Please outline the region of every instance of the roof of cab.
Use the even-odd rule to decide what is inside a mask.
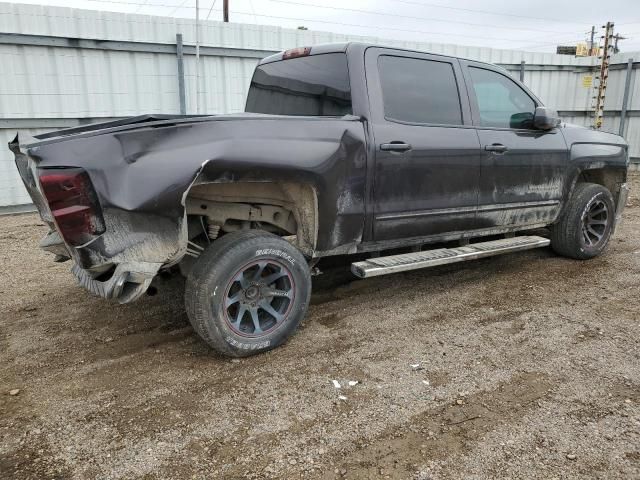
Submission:
[[[331,53],[342,53],[346,52],[348,45],[355,42],[343,42],[341,43],[334,43],[313,45],[309,54],[307,55],[313,55]],[[283,54],[289,50],[285,50],[269,56],[262,59],[258,64],[263,64],[283,60]]]
[[[484,64],[495,66],[497,65],[486,62],[449,55],[405,48],[379,44],[362,42],[353,42],[347,42],[320,44],[311,46],[311,52],[307,55],[314,55],[332,53],[343,53],[347,51],[350,46],[357,46],[364,50],[371,47],[382,48],[399,51],[419,53],[427,53],[431,55],[435,55],[448,58],[458,58]],[[289,50],[285,50],[269,56],[262,59],[258,64],[265,64],[283,60],[283,54]]]

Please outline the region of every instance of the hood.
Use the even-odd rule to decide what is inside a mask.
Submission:
[[[565,138],[570,145],[574,143],[588,143],[603,144],[627,146],[628,145],[625,139],[621,136],[614,132],[609,132],[601,130],[598,130],[580,125],[562,122],[561,127]]]

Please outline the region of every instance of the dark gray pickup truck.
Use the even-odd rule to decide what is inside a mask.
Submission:
[[[40,244],[60,261],[72,260],[72,271],[82,285],[99,296],[128,303],[146,293],[159,271],[179,271],[186,276],[186,308],[195,331],[214,349],[226,355],[244,356],[276,347],[290,337],[305,314],[310,296],[312,271],[321,257],[353,254],[352,272],[360,278],[550,245],[558,254],[585,260],[603,252],[619,220],[627,195],[628,146],[620,136],[559,123],[556,113],[544,107],[537,97],[500,67],[446,56],[354,43],[297,48],[263,59],[255,69],[244,114],[194,117],[145,116],[53,132],[32,138],[19,134],[10,145],[26,187],[50,231]]]

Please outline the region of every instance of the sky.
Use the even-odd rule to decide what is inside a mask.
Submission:
[[[309,29],[356,35],[370,35],[401,40],[447,43],[554,53],[557,45],[571,45],[587,41],[593,24],[596,28],[596,42],[603,33],[603,26],[608,20],[615,23],[615,32],[627,38],[618,42],[621,52],[640,51],[640,0],[539,0],[533,1],[473,0],[230,0],[230,22],[273,25],[291,28],[303,26]],[[141,14],[195,18],[195,0],[23,0],[17,3],[43,4]],[[199,0],[200,19],[222,20],[222,0]]]

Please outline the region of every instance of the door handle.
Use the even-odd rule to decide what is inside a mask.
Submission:
[[[384,143],[380,145],[380,150],[385,151],[389,151],[402,152],[406,151],[411,150],[412,146],[409,144],[402,142],[394,142],[388,143]]]
[[[507,149],[509,148],[504,145],[495,143],[491,145],[485,145],[484,149],[489,152],[498,153],[504,153],[509,150]]]

